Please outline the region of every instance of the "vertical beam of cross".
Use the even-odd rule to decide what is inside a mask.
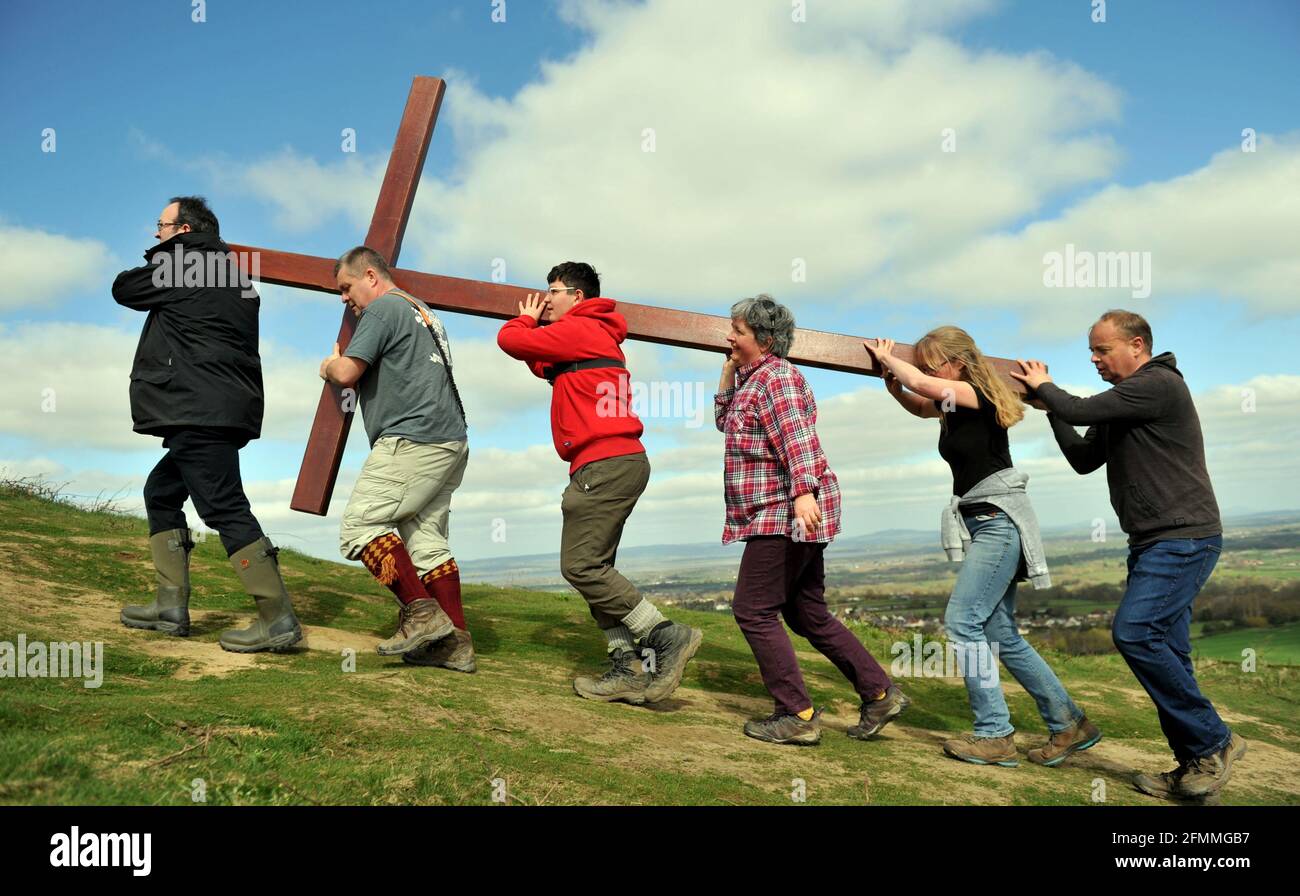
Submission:
[[[445,82],[440,78],[416,77],[413,82],[364,244],[375,250],[394,266],[397,261],[419,180],[445,90]],[[326,514],[342,458],[354,411],[344,409],[342,390],[336,384],[326,383],[323,388],[291,502],[292,509],[319,515]],[[341,350],[345,350],[355,330],[357,319],[350,309],[345,308],[337,340]]]

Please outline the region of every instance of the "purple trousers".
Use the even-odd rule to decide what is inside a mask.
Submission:
[[[786,536],[760,536],[748,540],[742,558],[731,609],[756,658],[764,684],[775,700],[777,712],[794,714],[812,707],[791,641],[782,624],[782,619],[797,634],[805,638],[849,679],[864,703],[875,699],[892,684],[885,671],[857,638],[831,614],[824,600],[824,543],[796,541]]]

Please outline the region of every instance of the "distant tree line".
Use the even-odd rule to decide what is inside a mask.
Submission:
[[[1204,623],[1201,634],[1207,635],[1239,628],[1261,628],[1281,625],[1300,620],[1300,581],[1289,583],[1278,588],[1248,583],[1219,583],[1211,581],[1198,598],[1194,611],[1194,620]]]

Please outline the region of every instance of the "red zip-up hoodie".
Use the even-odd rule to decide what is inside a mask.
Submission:
[[[553,386],[551,416],[553,442],[559,456],[570,463],[570,474],[591,461],[645,451],[640,439],[644,427],[630,407],[631,391],[630,375],[625,368],[608,367],[569,372],[557,377]],[[552,364],[600,358],[626,359],[620,347],[627,334],[627,324],[611,299],[596,297],[582,300],[558,320],[541,327],[531,316],[521,315],[507,322],[498,333],[498,346],[511,357],[525,361],[536,377],[545,378]]]

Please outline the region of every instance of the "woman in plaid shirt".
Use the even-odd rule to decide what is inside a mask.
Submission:
[[[794,337],[794,315],[768,295],[738,301],[731,309],[730,350],[715,399],[715,424],[725,435],[724,469],[726,516],[722,542],[746,541],[732,605],[734,616],[752,649],[764,682],[775,701],[775,712],[768,718],[745,723],[744,734],[771,743],[809,745],[820,741],[820,711],[814,709],[781,619],[833,662],[862,696],[860,724],[847,730],[851,738],[868,739],[910,704],[858,639],[828,611],[824,598],[823,550],[840,529],[840,490],[815,431],[816,407],[812,392],[802,374],[785,359]]]

